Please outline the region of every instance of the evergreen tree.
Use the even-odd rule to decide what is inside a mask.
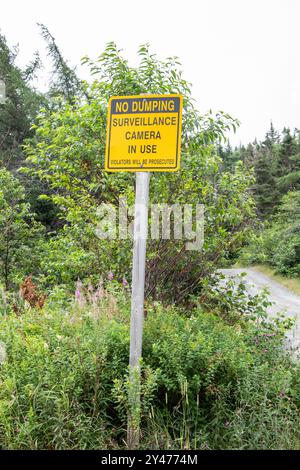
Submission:
[[[271,120],[270,129],[266,134],[265,140],[264,140],[263,144],[268,147],[270,148],[276,144],[278,144],[280,141],[280,137],[278,131],[276,131],[273,125],[273,123]]]
[[[291,136],[290,129],[286,128],[283,131],[283,139],[280,148],[278,163],[278,174],[277,185],[279,190],[282,195],[289,191],[300,189],[300,146],[297,142],[297,134],[296,132]]]
[[[25,190],[17,179],[7,169],[0,169],[0,281],[3,281],[5,288],[9,289],[12,284],[20,282],[24,276],[34,271],[38,263],[38,254],[36,250],[36,243],[38,239],[43,232],[42,226],[36,222],[31,211],[30,205],[26,200]]]
[[[260,217],[264,218],[270,215],[274,210],[278,201],[278,193],[276,185],[274,162],[272,150],[267,147],[262,147],[260,151],[258,152],[254,167],[255,169],[256,182],[254,188],[254,195],[257,205],[258,212]]]
[[[89,99],[88,95],[82,82],[78,77],[76,73],[75,68],[71,68],[66,61],[56,43],[55,39],[44,24],[37,24],[40,28],[42,36],[47,44],[48,55],[52,60],[53,64],[52,77],[52,81],[50,89],[50,97],[61,96],[70,103],[74,102],[75,98],[83,96],[87,99]]]
[[[246,167],[250,168],[254,167],[254,165],[256,158],[256,150],[253,144],[250,143],[246,146],[248,147],[242,146],[240,152],[241,150],[242,161],[245,163]]]
[[[0,105],[0,167],[4,167],[11,171],[15,176],[17,175],[23,186],[28,200],[33,210],[37,215],[38,220],[50,228],[57,222],[55,209],[53,203],[45,200],[39,200],[39,195],[44,194],[49,192],[46,184],[42,182],[35,176],[31,176],[18,172],[19,168],[25,165],[23,149],[23,145],[27,138],[34,138],[35,131],[32,126],[41,108],[49,108],[49,102],[46,96],[34,89],[31,85],[31,81],[36,75],[41,66],[40,58],[36,52],[33,59],[24,70],[20,69],[16,64],[16,60],[18,53],[18,48],[9,48],[5,37],[0,34],[0,79],[4,80],[6,87],[6,99],[4,103]]]
[[[25,138],[33,136],[32,125],[39,108],[46,103],[44,97],[30,86],[30,81],[41,64],[37,54],[34,59],[23,72],[15,63],[18,52],[17,48],[11,49],[8,46],[4,36],[0,34],[0,78],[5,82],[6,90],[6,98],[5,103],[0,104],[0,165],[5,166],[10,169],[15,170],[23,160],[23,154],[21,146]]]
[[[291,157],[293,157],[297,151],[296,139],[291,133],[289,128],[283,128],[283,137],[282,142],[280,148],[278,166],[278,176],[282,176],[286,175],[292,171],[293,169],[292,161]]]

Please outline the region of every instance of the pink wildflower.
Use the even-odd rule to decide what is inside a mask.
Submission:
[[[78,279],[76,283],[75,294],[75,301],[81,306],[83,306],[85,303],[85,298],[83,292],[83,286],[82,282]]]

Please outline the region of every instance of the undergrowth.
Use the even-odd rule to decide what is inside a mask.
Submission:
[[[254,309],[251,302],[251,318],[244,317],[240,303],[233,314],[226,317],[222,304],[210,304],[209,309],[199,306],[184,315],[172,306],[167,307],[157,303],[148,304],[148,316],[144,323],[142,376],[141,440],[139,447],[153,449],[299,449],[300,368],[283,349],[282,344],[285,326],[280,320],[270,322],[262,316],[258,321],[253,321]],[[113,449],[126,448],[126,424],[128,408],[128,370],[130,301],[126,288],[120,289],[112,285],[111,289],[87,289],[70,302],[63,299],[63,293],[57,290],[47,300],[43,309],[26,307],[17,315],[12,311],[3,315],[0,320],[0,342],[5,354],[1,354],[0,377],[0,445],[2,449]],[[233,311],[234,303],[232,298],[226,305]]]

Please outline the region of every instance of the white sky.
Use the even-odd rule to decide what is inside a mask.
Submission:
[[[240,120],[242,124],[232,142],[246,144],[257,136],[260,140],[269,128],[271,118],[278,131],[285,126],[300,128],[300,25],[300,0],[147,0],[61,0],[0,0],[0,30],[7,38],[10,45],[20,43],[19,65],[23,65],[30,61],[35,50],[39,50],[44,58],[45,48],[36,23],[44,23],[49,29],[70,65],[80,64],[80,60],[85,54],[95,59],[103,50],[107,42],[114,39],[132,65],[136,64],[138,46],[146,42],[150,43],[152,52],[162,59],[174,55],[180,58],[185,78],[193,84],[193,96],[197,100],[199,111],[204,112],[211,108],[215,110],[224,110]]]

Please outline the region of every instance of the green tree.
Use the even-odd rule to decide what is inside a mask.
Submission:
[[[279,176],[284,175],[292,171],[292,162],[291,158],[295,154],[297,149],[295,137],[291,133],[289,128],[283,128],[283,138],[281,144],[279,155]]]
[[[268,264],[275,268],[276,271],[282,274],[290,276],[300,276],[300,222],[300,191],[291,191],[283,196],[278,206],[277,211],[272,217],[271,221],[265,226],[264,230],[255,234],[251,244],[242,252],[242,258],[247,262]]]
[[[278,174],[277,185],[279,190],[281,194],[285,194],[289,191],[300,189],[300,146],[297,142],[297,133],[291,135],[290,129],[286,128],[283,131],[283,139],[280,148],[278,160]]]
[[[233,151],[227,151],[222,158],[225,163],[225,167],[232,171],[238,161],[242,161],[247,168],[254,168],[255,182],[251,189],[254,196],[257,208],[257,212],[260,219],[264,219],[272,214],[276,209],[280,196],[280,191],[277,186],[278,172],[278,163],[280,148],[280,140],[278,132],[274,128],[272,121],[270,128],[263,141],[259,143],[255,140],[252,144],[248,144],[247,147],[241,146]]]
[[[278,144],[280,141],[280,137],[278,131],[275,130],[272,120],[269,131],[266,134],[264,142],[263,141],[264,145],[270,148],[276,144]]]
[[[261,218],[264,218],[273,213],[277,203],[278,203],[278,192],[276,186],[276,161],[274,157],[273,147],[265,145],[259,150],[255,163],[255,178],[254,193],[258,211]]]
[[[172,174],[159,173],[153,176],[151,183],[151,202],[172,204],[177,203],[206,204],[206,245],[202,253],[186,251],[184,241],[149,242],[147,288],[150,295],[179,301],[198,289],[202,279],[218,261],[229,254],[233,246],[240,244],[246,226],[253,216],[253,202],[247,190],[252,181],[252,176],[240,167],[232,174],[222,172],[222,163],[216,152],[216,143],[225,140],[226,131],[236,126],[237,122],[225,113],[200,115],[193,105],[189,84],[183,78],[176,59],[171,58],[162,63],[150,54],[147,45],[139,49],[140,63],[136,68],[130,67],[114,44],[109,44],[104,52],[95,63],[85,58],[96,78],[88,90],[89,100],[80,99],[71,103],[61,100],[55,112],[42,111],[36,129],[36,138],[27,143],[28,162],[32,167],[32,171],[51,186],[53,201],[60,207],[61,213],[67,223],[64,229],[67,239],[71,234],[77,250],[84,250],[93,260],[89,265],[97,277],[113,271],[117,278],[130,277],[131,240],[98,240],[95,231],[97,224],[97,208],[101,202],[118,204],[120,195],[126,195],[130,204],[134,200],[134,175],[127,173],[110,174],[103,171],[104,164],[107,106],[109,96],[148,93],[178,93],[183,94],[182,171]],[[81,273],[78,265],[78,272],[73,271],[74,280]],[[80,269],[86,274],[87,267],[85,262]]]
[[[36,270],[38,262],[38,251],[36,245],[37,241],[42,233],[41,226],[35,221],[31,212],[29,204],[25,199],[25,193],[24,189],[17,179],[6,169],[0,169],[0,276],[7,290],[15,284],[18,284],[24,276]]]
[[[38,24],[41,30],[41,34],[47,45],[48,55],[52,60],[53,66],[51,82],[50,88],[48,92],[51,98],[61,96],[71,104],[76,98],[83,96],[88,100],[88,95],[83,82],[79,78],[76,73],[75,68],[70,67],[65,59],[56,43],[55,39],[46,26],[42,24]]]
[[[17,48],[9,48],[7,43],[5,37],[0,35],[0,78],[4,80],[6,87],[6,100],[4,104],[0,104],[0,166],[8,168],[13,174],[17,174],[19,168],[24,162],[23,144],[25,139],[30,137],[34,137],[35,131],[33,125],[40,108],[51,105],[44,94],[40,93],[32,87],[31,81],[35,76],[42,64],[37,53],[32,62],[22,71],[16,64],[16,60],[18,53]],[[49,227],[53,226],[57,223],[56,213],[53,204],[39,199],[40,193],[48,193],[49,189],[46,185],[41,183],[33,174],[30,176],[18,175],[25,189],[26,196],[38,218],[42,223]]]
[[[18,49],[10,49],[7,44],[5,37],[0,34],[0,79],[4,80],[6,87],[6,100],[4,104],[0,104],[0,165],[4,165],[10,169],[15,170],[24,159],[23,151],[21,146],[25,138],[31,137],[35,133],[30,129],[38,110],[45,101],[42,95],[35,90],[30,85],[30,81],[41,64],[37,55],[25,70],[21,70],[15,63],[18,52]]]

